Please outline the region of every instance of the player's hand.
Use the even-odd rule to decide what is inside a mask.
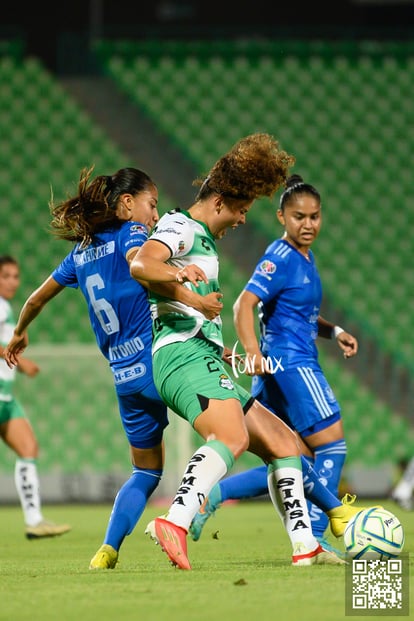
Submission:
[[[236,353],[231,349],[225,346],[224,347],[224,348],[222,356],[222,360],[232,367],[234,362],[239,362],[243,363],[244,360],[242,355]]]
[[[352,357],[356,355],[358,351],[358,342],[356,338],[352,335],[344,331],[339,334],[336,339],[339,346],[343,351],[343,355],[345,359]]]
[[[25,350],[28,344],[28,338],[26,332],[20,336],[14,335],[4,350],[3,356],[8,366],[11,368],[15,366],[20,366],[19,357]]]
[[[182,284],[182,283],[189,282],[198,288],[198,283],[201,282],[208,284],[208,279],[204,271],[198,266],[194,264],[189,265],[184,267],[177,271],[176,276],[176,281]]]
[[[200,310],[207,319],[211,320],[219,316],[221,312],[223,307],[223,303],[221,301],[223,294],[219,292],[212,292],[204,296],[201,296],[200,303]]]

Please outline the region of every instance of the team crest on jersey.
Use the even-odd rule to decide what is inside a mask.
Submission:
[[[130,227],[130,231],[132,232],[143,233],[147,233],[147,231],[146,227],[141,224],[135,224]]]
[[[185,248],[185,242],[182,240],[181,240],[178,245],[178,251],[180,252],[184,250]]]
[[[262,261],[259,267],[260,272],[264,273],[265,274],[272,274],[276,272],[276,265],[272,262],[268,260],[263,260],[265,261]]]
[[[225,388],[230,390],[234,390],[234,385],[230,378],[226,375],[225,374],[221,374],[219,378],[219,383],[222,388]]]

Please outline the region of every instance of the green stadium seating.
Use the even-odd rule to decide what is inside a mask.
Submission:
[[[315,249],[328,297],[403,365],[412,361],[414,352],[410,314],[402,311],[411,307],[411,240],[409,234],[412,172],[409,166],[413,144],[408,131],[413,125],[414,46],[359,46],[351,42],[334,45],[322,41],[204,42],[116,42],[102,41],[97,52],[103,66],[119,88],[190,158],[201,174],[243,134],[265,130],[279,137],[282,146],[297,156],[296,171],[318,187],[322,194],[325,223]],[[36,59],[4,54],[0,56],[0,132],[2,136],[2,155],[7,165],[0,169],[2,213],[7,213],[7,251],[17,256],[22,266],[22,285],[15,303],[16,309],[71,247],[53,238],[48,231],[51,188],[57,200],[75,187],[82,166],[95,164],[97,172],[117,169],[124,158],[120,150]],[[85,468],[104,470],[110,465],[121,472],[130,467],[110,378],[98,363],[90,383],[81,384],[76,392],[70,390],[95,365],[94,358],[74,358],[68,370],[63,348],[70,342],[95,346],[82,298],[75,290],[59,296],[31,329],[31,344],[50,343],[62,351],[60,360],[48,355],[41,357],[45,372],[34,380],[34,391],[27,379],[20,381],[18,392],[33,418],[42,448],[42,460],[45,470],[75,472]],[[412,455],[413,434],[406,421],[377,399],[345,367],[340,355],[337,361],[321,350],[321,360],[343,409],[350,463],[363,460],[370,464],[399,460]],[[262,201],[251,211],[251,223],[270,240],[281,232],[275,219],[276,201]],[[223,257],[221,263],[223,288],[227,301],[239,293],[246,277]],[[235,342],[229,302],[225,314],[225,342]],[[11,453],[0,452],[0,467],[11,468]],[[166,209],[174,206],[160,190]],[[60,459],[65,448],[65,463]]]
[[[212,161],[242,135],[256,131],[269,131],[279,138],[283,147],[297,156],[295,170],[316,185],[322,194],[324,225],[315,248],[324,283],[325,294],[388,353],[413,370],[414,343],[411,337],[410,315],[411,299],[410,240],[406,235],[410,219],[411,171],[408,164],[414,141],[408,130],[413,124],[414,71],[413,48],[410,42],[340,41],[333,43],[321,41],[220,41],[190,45],[147,41],[123,43],[103,40],[97,46],[97,53],[106,72],[202,171],[208,169]],[[362,415],[374,410],[376,414],[384,407],[368,394],[363,399],[353,385],[351,401],[359,405],[352,412],[349,432],[361,438],[350,450],[350,459],[356,459],[367,443],[371,446],[367,454],[370,463],[383,459],[387,449],[387,438],[373,446],[370,436],[375,435],[376,415],[372,425],[361,423]],[[259,232],[272,240],[280,231],[275,219],[275,205],[270,208],[268,202],[262,202],[248,216]],[[410,438],[387,450],[397,459],[397,450],[412,454],[412,434],[399,430],[398,437]],[[397,430],[399,418],[389,410],[381,419]],[[344,381],[342,369],[336,377],[335,385],[341,395]],[[349,406],[349,393],[344,389],[344,397]]]
[[[53,238],[49,231],[50,214],[48,205],[52,189],[55,201],[63,198],[76,187],[81,167],[95,165],[97,173],[116,170],[125,159],[118,146],[105,135],[105,131],[91,119],[37,60],[32,58],[21,60],[5,55],[0,60],[0,81],[2,92],[0,103],[0,132],[2,136],[2,155],[7,165],[2,167],[0,174],[1,200],[8,213],[7,223],[10,233],[7,237],[7,247],[1,249],[16,256],[21,262],[21,286],[14,303],[17,309],[33,288],[39,284],[70,249],[70,244]],[[65,313],[68,303],[67,296],[57,297],[52,310],[40,316],[31,333],[32,342],[67,342],[73,338],[77,341],[95,342],[81,299],[74,303],[73,313]]]
[[[333,250],[343,239],[343,263],[339,275],[349,273],[358,295],[364,297],[364,284],[371,280],[369,306],[379,308],[383,299],[389,297],[389,286],[397,281],[392,276],[386,277],[393,268],[394,258],[384,253],[384,248],[403,239],[409,216],[410,172],[408,165],[414,142],[406,130],[413,125],[413,70],[412,47],[411,43],[364,41],[360,42],[288,41],[199,42],[195,45],[176,42],[118,42],[103,40],[96,48],[107,72],[195,163],[200,170],[207,169],[212,159],[244,133],[265,130],[279,136],[282,146],[297,155],[296,169],[320,189],[326,212],[326,226],[317,245],[321,263],[335,261]],[[254,209],[249,217],[261,232],[271,237],[276,229],[273,209]],[[335,287],[337,275],[326,279],[326,293],[342,307],[349,298],[349,291]],[[405,324],[401,321],[393,348],[395,352],[411,341]],[[397,307],[407,307],[406,292],[399,290],[393,298]],[[355,318],[366,323],[365,311],[369,302],[357,304],[362,313]],[[399,250],[397,270],[401,273],[407,256]],[[380,266],[380,275],[372,279],[373,265]],[[414,353],[413,348],[405,363],[410,364]],[[384,313],[383,330],[389,327]],[[373,319],[376,332],[378,318]],[[356,280],[360,271],[362,282]]]

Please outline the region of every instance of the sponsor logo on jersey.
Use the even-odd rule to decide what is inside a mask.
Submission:
[[[277,268],[275,263],[274,263],[269,260],[265,260],[260,263],[259,268],[260,272],[264,274],[271,274],[275,273]]]
[[[139,364],[126,368],[118,370],[113,370],[114,380],[116,385],[122,384],[145,375],[147,370],[145,364]]]
[[[253,278],[248,282],[264,292],[265,294],[269,294],[269,290],[268,289],[265,285],[258,281]],[[265,277],[269,280],[271,279],[267,276]]]
[[[147,234],[147,229],[144,225],[140,224],[135,224],[130,227],[130,232],[139,233],[143,233]]]
[[[181,231],[177,231],[177,230],[171,227],[161,228],[162,227],[157,227],[156,230],[154,228],[152,235],[153,236],[155,236],[155,234],[163,234],[167,233],[168,234],[181,235],[182,233]]]

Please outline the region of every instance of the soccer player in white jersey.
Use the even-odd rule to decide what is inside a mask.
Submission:
[[[5,347],[12,336],[15,323],[12,308],[10,302],[14,297],[20,284],[20,274],[18,262],[15,258],[9,255],[0,255],[0,437],[17,455],[14,474],[15,483],[23,512],[25,527],[25,534],[28,539],[36,539],[61,535],[69,531],[71,526],[64,524],[55,524],[45,519],[42,511],[39,479],[37,465],[39,447],[33,428],[20,402],[14,397],[13,390],[17,369],[29,377],[34,377],[39,371],[38,365],[30,359],[20,356],[17,368],[9,368],[4,359]]]
[[[295,435],[288,426],[266,409],[228,375],[222,359],[223,346],[220,316],[210,322],[199,312],[170,298],[152,293],[151,306],[153,322],[153,366],[154,380],[160,394],[169,407],[191,424],[205,442],[190,458],[182,480],[166,516],[158,517],[147,526],[147,531],[161,546],[173,564],[182,569],[192,569],[188,558],[186,536],[192,519],[212,488],[231,468],[238,457],[247,450],[259,455],[268,466],[267,476],[270,494],[275,507],[283,513],[283,520],[292,544],[292,564],[298,566],[319,563],[342,564],[341,559],[321,547],[312,533],[304,492],[300,453]],[[216,295],[220,300],[219,265],[216,241],[224,236],[227,229],[244,224],[249,210],[257,197],[272,195],[285,181],[294,158],[280,149],[277,141],[270,134],[258,133],[243,138],[225,155],[218,160],[205,179],[197,181],[201,187],[192,206],[186,211],[176,210],[163,216],[130,264],[132,277],[148,282],[150,290],[154,283],[178,282],[199,293]],[[349,517],[356,509],[339,504],[328,513],[333,520],[340,513]]]
[[[338,487],[346,455],[346,445],[340,407],[319,364],[315,341],[318,336],[335,339],[346,359],[357,354],[358,344],[354,336],[320,317],[322,294],[321,281],[311,246],[319,234],[322,222],[321,199],[319,192],[298,175],[293,175],[286,181],[286,188],[281,196],[277,217],[284,230],[283,236],[271,243],[259,259],[251,277],[234,305],[235,326],[240,342],[246,353],[245,367],[247,375],[253,375],[252,395],[299,433],[312,457],[308,457],[321,481],[334,495],[338,495]],[[266,484],[266,472],[260,467],[228,478],[213,490],[206,504],[194,519],[191,529],[194,540],[198,539],[205,521],[225,499],[262,495]],[[326,549],[333,549],[326,537],[328,517],[318,507],[309,503],[313,534]],[[260,344],[255,328],[258,315],[260,326]]]

